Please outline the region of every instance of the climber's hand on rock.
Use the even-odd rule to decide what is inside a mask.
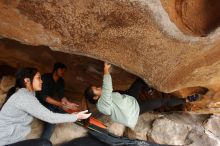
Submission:
[[[110,64],[106,62],[104,64],[104,74],[109,74],[109,71],[111,67],[111,64]]]

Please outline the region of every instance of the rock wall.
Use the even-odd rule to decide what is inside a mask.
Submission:
[[[103,70],[103,62],[97,60],[82,56],[55,51],[51,51],[48,47],[42,46],[37,46],[23,45],[16,41],[6,39],[2,39],[0,42],[0,67],[1,71],[0,75],[14,75],[18,68],[23,67],[30,67],[30,66],[38,68],[41,74],[51,72],[53,68],[53,64],[58,61],[65,63],[68,69],[64,77],[66,86],[65,88],[67,97],[77,99],[82,99],[85,88],[89,85],[92,84],[101,86]],[[123,90],[127,89],[136,77],[119,68],[115,66],[112,69],[112,75],[114,79],[114,85],[115,89]]]
[[[177,25],[179,29],[185,33],[190,34],[196,36],[205,36],[209,35],[209,33],[215,30],[219,25],[220,12],[219,5],[220,7],[220,2],[217,0],[210,1],[208,0],[160,0],[163,5],[163,6],[168,13],[170,17],[171,21],[172,21]]]
[[[84,108],[83,100],[83,96],[84,90],[88,85],[93,84],[98,86],[101,85],[102,79],[102,62],[97,60],[82,56],[60,52],[51,51],[48,47],[42,46],[36,46],[24,45],[14,41],[6,39],[2,39],[0,42],[0,63],[1,75],[14,75],[18,67],[31,66],[38,68],[42,74],[44,73],[51,72],[52,68],[54,62],[59,61],[63,62],[67,65],[68,69],[65,76],[66,87],[65,88],[65,94],[69,99],[73,100],[79,104]],[[185,88],[176,91],[169,94],[165,94],[158,91],[153,94],[153,98],[162,97],[160,96],[164,95],[169,98],[169,96],[175,96],[181,98],[185,98],[189,95],[197,93],[205,94],[200,100],[186,105],[185,110],[189,111],[193,111],[197,113],[213,113],[220,114],[220,104],[219,91],[209,90],[208,94],[206,91],[207,89],[199,87],[193,87],[191,88]],[[113,65],[112,72],[113,82],[113,86],[115,90],[126,90],[136,78],[135,76]],[[148,98],[148,94],[143,94],[143,99]]]
[[[114,0],[110,1],[104,0],[96,1],[92,0],[80,1],[65,0],[31,1],[22,0],[18,1],[9,1],[3,0],[0,4],[1,9],[0,14],[1,23],[0,24],[0,33],[1,37],[11,38],[30,45],[45,45],[55,50],[72,54],[77,54],[107,61],[126,70],[127,71],[143,78],[149,84],[159,90],[165,92],[170,92],[187,87],[201,86],[218,89],[219,75],[219,38],[220,32],[217,27],[219,23],[219,19],[218,11],[220,6],[218,1],[209,2],[204,0],[183,1],[175,0],[164,1],[154,0],[128,0],[120,1]],[[173,18],[181,19],[181,23],[186,22],[182,27]],[[190,28],[190,34],[185,33],[181,28]],[[192,18],[196,18],[198,13],[200,14],[197,20]],[[209,18],[213,13],[215,16]],[[214,9],[209,11],[209,7]],[[202,21],[197,23],[198,19]],[[204,4],[208,4],[206,8]]]
[[[219,130],[218,130],[220,117],[215,115],[198,115],[187,113],[180,112],[164,113],[155,113],[146,113],[142,114],[139,118],[138,123],[134,129],[134,130],[129,129],[125,129],[124,125],[109,122],[109,131],[117,135],[123,135],[133,139],[145,140],[158,143],[160,144],[171,145],[197,146],[216,146],[220,145]]]

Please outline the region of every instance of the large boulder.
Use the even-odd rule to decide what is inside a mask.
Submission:
[[[117,132],[125,128],[121,126],[114,126],[118,124],[108,122],[113,129],[109,129],[109,131],[117,135],[122,136],[122,135],[127,136],[132,139],[136,139],[145,140],[161,144],[170,145],[178,145],[195,146],[199,145],[208,146],[212,145],[213,146],[217,146],[220,144],[219,133],[218,127],[220,123],[220,116],[214,115],[213,116],[207,115],[192,114],[183,112],[159,113],[152,112],[150,113],[145,113],[140,116],[138,122],[136,126],[133,130],[128,128],[124,130],[123,134]],[[117,130],[114,129],[117,128]]]
[[[50,139],[54,146],[55,145],[59,145],[67,142],[72,140],[73,139],[86,136],[87,134],[87,129],[74,123],[63,123],[61,124],[56,124],[55,130],[54,131]],[[44,124],[43,122],[37,119],[34,119],[31,125],[32,130],[31,131],[27,137],[27,139],[31,139],[38,138],[41,136],[43,130]]]
[[[14,76],[8,76],[10,75],[6,76],[3,76],[0,83],[0,88],[3,92],[7,93],[5,92],[9,92],[8,91],[11,87],[15,86],[15,81],[16,83],[15,78]]]
[[[7,95],[8,90],[15,85],[15,77],[8,75],[7,76],[3,76],[0,80],[0,108],[4,102]]]

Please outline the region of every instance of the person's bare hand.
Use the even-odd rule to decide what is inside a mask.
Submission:
[[[67,106],[71,108],[73,110],[78,110],[79,105],[75,103],[70,102],[70,103],[67,104]]]
[[[62,97],[61,104],[62,102],[62,107],[63,109],[67,109],[78,110],[79,105],[75,103],[71,102],[70,102],[64,97],[63,99]]]
[[[63,97],[61,100],[62,105],[67,105],[68,101],[66,97]]]
[[[78,110],[79,105],[75,103],[67,102],[62,102],[62,107],[63,109],[67,109]]]
[[[77,118],[77,120],[81,120],[89,118],[91,115],[91,113],[88,113],[88,110],[84,110],[86,111],[82,111],[77,113],[72,113],[75,114],[76,114]]]
[[[111,64],[110,64],[106,62],[104,64],[104,74],[108,74],[111,67]]]

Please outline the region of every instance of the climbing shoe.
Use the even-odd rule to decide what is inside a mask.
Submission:
[[[200,95],[198,94],[192,94],[194,95],[187,96],[188,101],[191,102],[195,101],[199,99],[200,99]]]

